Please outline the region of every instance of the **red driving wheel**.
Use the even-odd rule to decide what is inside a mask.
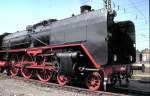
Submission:
[[[21,69],[22,76],[27,79],[31,78],[33,74],[33,70],[25,67],[30,66],[28,65],[32,64],[33,60],[32,56],[31,56],[27,54],[23,56],[22,59],[22,65],[23,67]]]
[[[18,68],[14,65],[18,64],[19,60],[17,55],[15,54],[14,54],[9,58],[11,58],[10,62],[11,66],[10,72],[12,76],[14,76],[18,75],[19,69],[20,68]]]
[[[39,80],[41,80],[43,82],[47,82],[51,79],[52,75],[52,71],[44,69],[39,69],[41,70],[37,70],[37,74],[36,74]]]
[[[32,69],[25,68],[21,68],[21,72],[23,77],[27,79],[30,79],[32,76],[32,72],[33,74]]]
[[[99,73],[97,72],[92,72],[94,73],[90,73],[86,78],[86,86],[92,91],[98,90],[100,88],[101,84],[101,77]]]
[[[67,77],[64,75],[62,75],[58,74],[57,76],[57,80],[60,85],[62,86],[66,85],[69,81]]]

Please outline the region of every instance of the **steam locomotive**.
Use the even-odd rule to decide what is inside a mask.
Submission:
[[[109,11],[105,8],[98,10],[91,10],[91,6],[85,5],[81,7],[81,14],[64,19],[60,20],[53,19],[45,20],[39,23],[32,25],[27,26],[26,30],[20,31],[13,33],[5,33],[0,36],[0,72],[7,71],[9,75],[15,76],[21,74],[23,77],[29,79],[36,75],[42,82],[47,82],[53,79],[58,81],[59,85],[65,85],[71,82],[75,81],[85,83],[90,90],[95,90],[102,89],[106,90],[106,85],[110,84],[113,85],[119,80],[120,83],[122,79],[121,76],[123,76],[128,82],[128,74],[130,73],[129,69],[129,65],[135,62],[135,31],[133,22],[129,21],[124,21],[118,22],[114,20],[116,13],[115,11]],[[57,78],[51,78],[55,76]]]

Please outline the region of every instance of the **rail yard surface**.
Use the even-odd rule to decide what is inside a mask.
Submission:
[[[148,82],[140,82],[139,77],[137,81],[137,79],[131,80],[131,83],[129,87],[127,88],[122,88],[116,87],[116,89],[111,91],[112,92],[105,92],[99,91],[93,92],[86,90],[88,89],[73,87],[69,86],[61,87],[57,84],[51,83],[42,83],[32,79],[28,80],[24,79],[21,77],[9,77],[5,75],[7,74],[0,74],[0,96],[123,96],[130,95],[135,96],[140,95],[138,96],[143,96],[147,95],[148,96],[150,93],[150,83]],[[115,90],[119,90],[117,91]],[[119,91],[120,90],[120,93]]]
[[[35,80],[25,80],[21,78],[15,77],[9,77],[4,74],[1,74],[0,77],[0,96],[95,96],[93,95],[98,96],[98,95],[105,96],[118,96],[118,94],[105,92],[92,92],[88,91],[85,89],[76,88],[72,87],[67,87],[67,86],[63,88],[64,87],[61,87],[56,84],[46,84],[38,82]],[[126,96],[124,95],[122,94],[122,96]]]

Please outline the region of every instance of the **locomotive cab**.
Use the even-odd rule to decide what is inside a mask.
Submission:
[[[134,24],[130,21],[121,21],[123,22],[118,22],[114,23],[113,28],[110,34],[111,34],[109,40],[108,46],[109,46],[108,48],[110,56],[109,54],[109,63],[112,64],[112,63],[119,64],[129,64],[134,63],[136,58],[135,58],[136,53],[135,48],[135,31]]]

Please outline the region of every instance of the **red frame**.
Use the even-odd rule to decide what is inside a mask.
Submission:
[[[70,47],[80,46],[87,55],[93,64],[96,68],[100,68],[101,66],[102,65],[98,64],[97,63],[95,60],[84,45],[80,43],[78,44],[69,44],[55,45],[51,45],[42,47],[28,48],[17,49],[7,50],[0,50],[0,52],[13,52],[11,53],[16,52],[27,52],[28,54],[32,54],[34,56],[38,54],[38,53],[42,53],[42,49],[50,49],[48,48],[52,49],[56,48],[55,49],[57,48]]]
[[[40,49],[36,50],[27,50],[27,54],[32,54],[30,55],[34,56],[38,54],[42,53],[42,50]]]

